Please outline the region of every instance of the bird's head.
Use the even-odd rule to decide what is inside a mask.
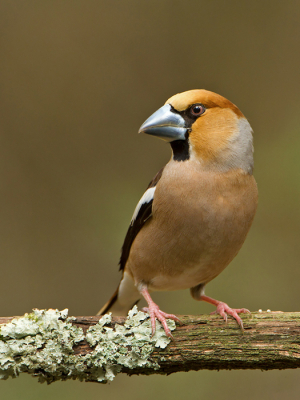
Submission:
[[[204,168],[227,171],[233,168],[241,168],[247,173],[252,173],[253,165],[253,155],[252,132],[251,126],[238,107],[225,98],[215,93],[205,90],[191,90],[172,96],[164,105],[148,118],[140,128],[139,133],[145,133],[159,137],[170,143],[173,151],[173,159],[180,162],[191,160],[199,162]]]

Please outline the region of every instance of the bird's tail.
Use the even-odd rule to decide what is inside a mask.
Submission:
[[[117,289],[113,295],[110,299],[100,310],[96,315],[103,315],[109,312],[111,312],[113,316],[126,316],[129,310],[141,299],[141,295],[134,284],[134,282],[130,275],[126,272],[124,272],[122,279]]]

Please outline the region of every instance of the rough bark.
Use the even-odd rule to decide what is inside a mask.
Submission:
[[[173,333],[174,341],[170,343],[166,349],[155,350],[152,354],[152,359],[162,367],[156,371],[144,369],[122,370],[129,374],[147,374],[156,373],[169,374],[173,372],[206,369],[214,370],[227,369],[260,369],[264,370],[294,368],[300,367],[300,312],[291,313],[275,312],[265,312],[263,313],[254,313],[249,317],[244,315],[244,333],[239,329],[235,321],[229,319],[227,325],[220,317],[207,315],[193,316],[179,316],[183,324],[177,327]],[[84,328],[89,326],[97,321],[97,317],[77,317],[76,324]],[[75,351],[80,354],[89,351],[89,346],[81,343]],[[121,322],[122,318],[115,318],[116,321]]]

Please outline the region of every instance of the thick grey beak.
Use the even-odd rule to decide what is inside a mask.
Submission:
[[[171,106],[168,104],[166,104],[149,117],[143,124],[139,129],[139,133],[144,133],[160,137],[162,139],[169,142],[177,140],[185,140],[185,134],[187,129],[185,127],[185,120],[178,114],[171,111]]]

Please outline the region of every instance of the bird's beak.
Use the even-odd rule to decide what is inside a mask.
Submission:
[[[144,133],[152,135],[157,136],[166,141],[171,142],[177,140],[186,140],[185,134],[187,130],[185,126],[185,121],[180,115],[175,112],[171,111],[171,107],[170,104],[165,104],[149,117],[142,125],[139,130],[139,133]]]

